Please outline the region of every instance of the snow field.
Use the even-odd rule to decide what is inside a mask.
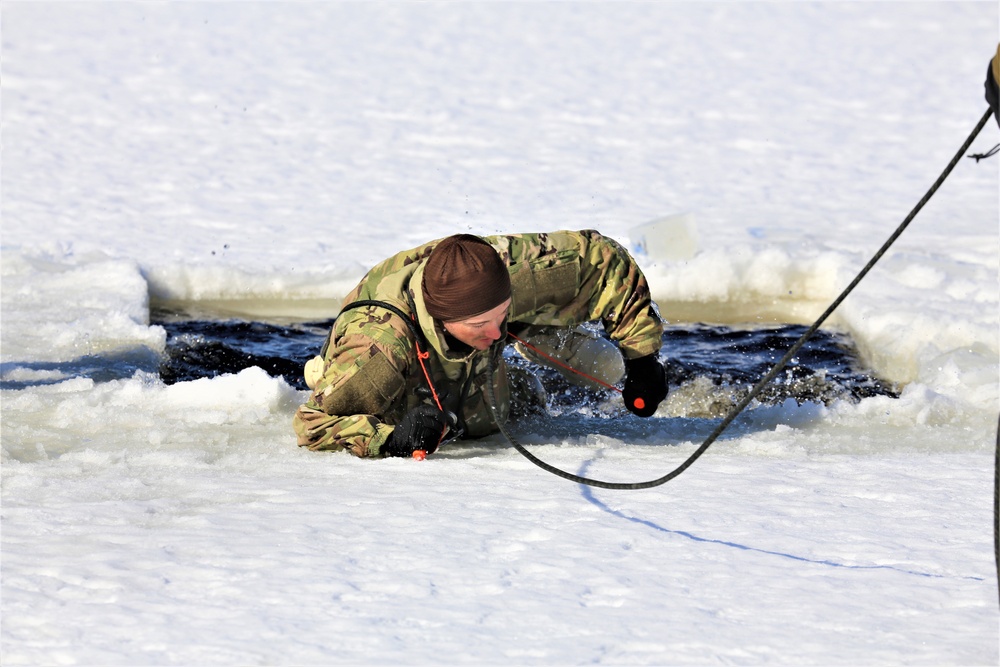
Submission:
[[[369,461],[296,449],[289,423],[304,395],[258,370],[166,387],[154,374],[166,335],[149,321],[149,306],[172,301],[264,316],[328,317],[368,267],[391,253],[461,230],[484,234],[594,227],[627,245],[632,227],[670,214],[693,213],[696,251],[684,259],[637,255],[668,321],[810,322],[844,287],[929,187],[985,110],[981,78],[996,47],[998,12],[993,2],[851,3],[324,3],[290,5],[6,2],[2,7],[3,227],[0,245],[0,374],[2,411],[1,659],[4,664],[653,664],[992,665],[998,660],[997,588],[991,543],[992,459],[998,408],[998,163],[965,160],[830,323],[850,334],[878,375],[906,384],[899,399],[751,409],[686,473],[662,488],[636,493],[581,488],[540,471],[497,438],[448,449],[424,461]],[[615,481],[658,478],[691,453],[716,422],[684,416],[684,397],[672,396],[655,420],[562,417],[516,432],[534,453],[563,469]],[[972,148],[980,153],[997,141],[991,123]]]

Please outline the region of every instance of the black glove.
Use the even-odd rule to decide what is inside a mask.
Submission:
[[[381,449],[385,456],[400,457],[410,457],[415,451],[422,450],[429,454],[435,451],[446,433],[453,425],[449,416],[442,412],[436,406],[424,405],[410,411],[396,427],[391,435]]]
[[[658,406],[664,399],[668,392],[664,368],[654,354],[639,358],[625,361],[626,373],[626,378],[623,390],[623,397],[628,410],[641,417],[648,417],[655,413]]]
[[[987,70],[987,74],[985,84],[985,98],[993,112],[998,124],[1000,124],[1000,101],[998,91],[998,83],[993,72],[994,66],[1000,58],[1000,49],[998,49],[998,54],[991,62]]]

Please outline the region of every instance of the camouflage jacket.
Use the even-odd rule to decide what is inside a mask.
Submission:
[[[512,297],[508,323],[569,327],[598,319],[627,359],[659,352],[663,325],[652,305],[648,285],[635,261],[614,241],[590,230],[483,237],[495,248],[510,269]],[[414,333],[399,316],[380,306],[367,306],[343,311],[335,322],[323,354],[323,376],[313,385],[311,397],[296,413],[293,425],[299,445],[314,450],[347,450],[360,457],[378,457],[393,428],[411,408],[433,401],[416,352]],[[510,404],[502,352],[506,342],[503,338],[486,351],[476,351],[446,337],[443,328],[424,309],[421,282],[425,261],[438,240],[391,257],[371,269],[344,301],[344,307],[359,300],[376,300],[391,304],[415,320],[428,348],[427,369],[446,409],[457,415],[465,437],[479,437],[497,431],[486,402],[492,397],[488,382],[492,363],[499,418],[506,419]]]

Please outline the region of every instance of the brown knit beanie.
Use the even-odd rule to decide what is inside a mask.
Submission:
[[[466,233],[445,238],[433,249],[425,265],[422,283],[425,305],[428,313],[436,319],[447,322],[463,319],[489,311],[498,306],[511,296],[510,279],[508,269],[495,249],[481,238]]]

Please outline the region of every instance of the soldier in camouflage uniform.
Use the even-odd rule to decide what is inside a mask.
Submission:
[[[511,374],[502,356],[509,332],[519,331],[520,340],[548,342],[547,352],[563,359],[583,349],[579,357],[598,362],[599,369],[587,369],[614,384],[625,374],[624,396],[627,409],[641,416],[650,416],[668,392],[663,367],[657,359],[663,326],[651,303],[649,287],[637,264],[621,246],[595,231],[563,232],[490,236],[457,235],[402,252],[373,267],[346,299],[322,353],[305,372],[312,396],[296,413],[293,425],[300,445],[313,450],[346,450],[359,457],[409,456],[419,449],[432,453],[446,437],[478,438],[497,431],[491,406],[499,419],[506,420],[511,412]],[[578,324],[600,320],[611,340],[577,333]],[[609,347],[619,367],[607,364]]]

